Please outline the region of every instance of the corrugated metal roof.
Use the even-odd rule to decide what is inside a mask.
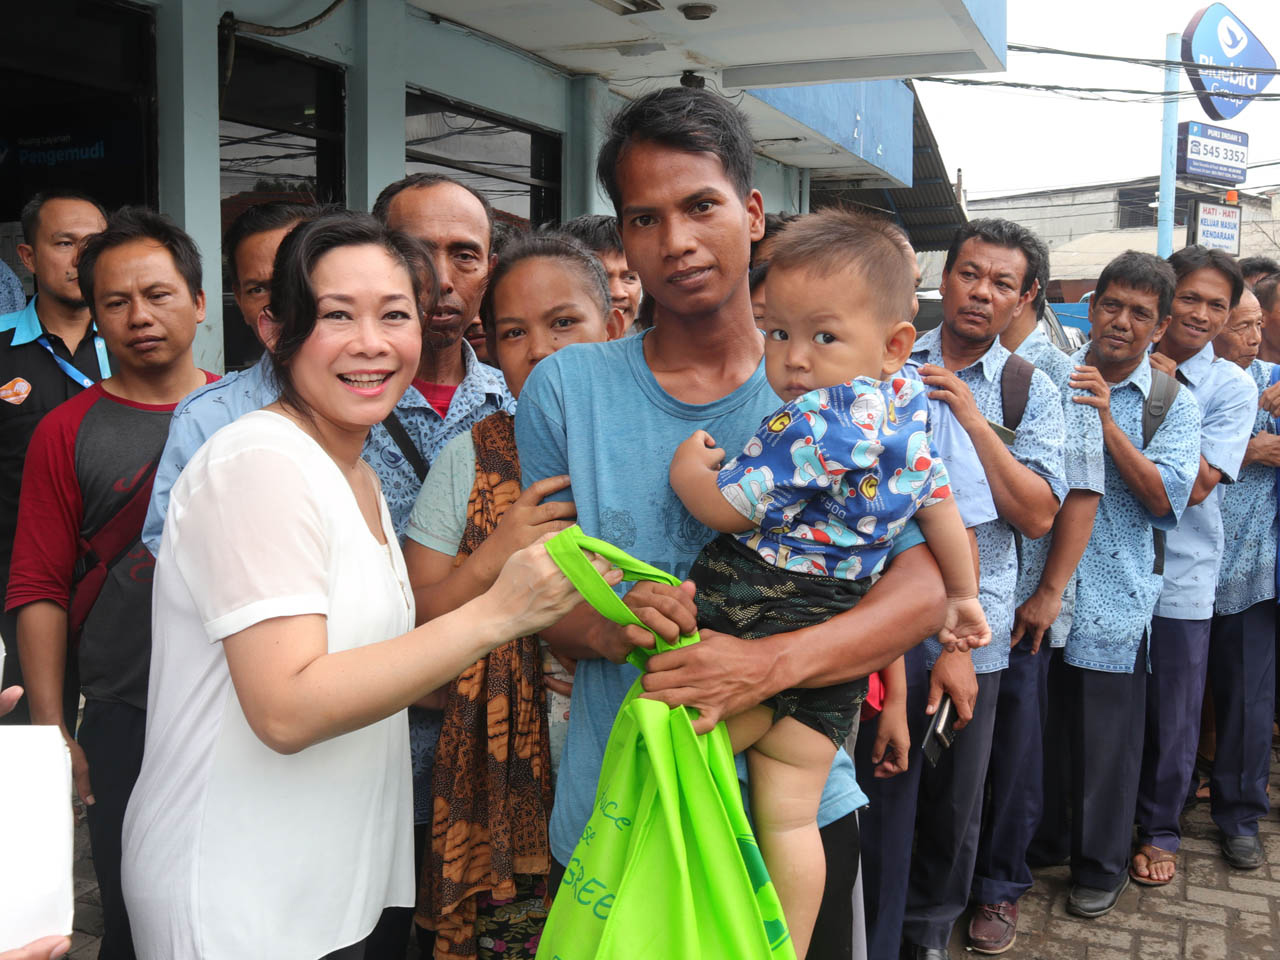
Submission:
[[[946,167],[918,96],[912,86],[914,96],[913,123],[914,145],[913,170],[913,186],[909,188],[866,188],[858,181],[821,179],[812,181],[810,193],[811,210],[841,204],[851,204],[883,212],[893,217],[907,232],[916,251],[944,250],[948,248],[955,230],[968,221],[964,208],[957,199]]]

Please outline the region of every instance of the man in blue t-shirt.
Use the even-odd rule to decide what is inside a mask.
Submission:
[[[695,430],[706,429],[727,449],[739,449],[780,402],[764,378],[762,339],[753,320],[747,280],[750,246],[763,232],[762,197],[752,186],[753,144],[743,116],[725,100],[708,92],[675,87],[638,99],[614,118],[598,159],[598,173],[618,212],[627,259],[655,303],[654,326],[645,336],[569,347],[540,362],[525,385],[515,424],[525,484],[567,472],[580,524],[588,534],[605,539],[681,577],[713,534],[686,512],[667,482],[674,448]],[[890,663],[940,625],[944,594],[936,565],[916,530],[899,537],[899,554],[860,605],[825,624],[750,642],[708,630],[698,645],[656,656],[650,662],[644,688],[658,700],[697,707],[699,732],[791,686],[828,686],[861,677]],[[632,645],[653,645],[647,630],[615,626],[584,606],[542,636],[563,653],[583,659],[576,672],[569,729],[550,828],[553,856],[566,864],[589,816],[607,738],[622,698],[638,673],[621,662]],[[847,754],[840,750],[818,814],[827,853],[827,885],[810,950],[810,960],[850,955],[852,892],[857,862],[856,808],[864,803]],[[641,583],[625,597],[643,621],[670,639],[695,627],[691,583],[678,588]]]

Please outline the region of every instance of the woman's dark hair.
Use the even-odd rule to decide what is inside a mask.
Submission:
[[[421,324],[435,311],[439,291],[438,282],[429,253],[421,242],[401,232],[390,229],[369,214],[341,211],[303,222],[285,236],[277,251],[274,263],[269,310],[278,331],[270,352],[274,377],[283,403],[306,415],[310,409],[295,390],[289,366],[315,328],[317,320],[312,275],[319,258],[340,247],[373,245],[379,247],[408,270]]]
[[[124,206],[108,216],[106,230],[87,238],[77,260],[78,281],[81,293],[92,314],[94,310],[94,276],[97,261],[105,251],[137,240],[150,240],[163,246],[170,254],[177,270],[187,285],[192,299],[196,299],[202,289],[202,268],[199,250],[190,236],[166,216],[140,206]]]
[[[970,221],[956,231],[945,260],[944,273],[949,273],[954,266],[960,250],[964,243],[971,239],[977,239],[993,245],[1021,251],[1027,264],[1019,293],[1025,294],[1042,274],[1048,255],[1047,248],[1037,235],[1025,227],[1012,221],[996,218],[985,218]]]
[[[622,201],[617,175],[617,168],[623,154],[632,142],[650,142],[681,151],[711,153],[721,161],[726,175],[742,198],[750,192],[754,176],[754,144],[746,116],[727,98],[707,90],[676,86],[655,91],[633,102],[612,117],[597,159],[597,175],[620,218]]]
[[[1223,250],[1196,245],[1189,245],[1171,254],[1168,258],[1168,262],[1173,269],[1179,282],[1189,274],[1201,269],[1212,268],[1221,273],[1231,286],[1230,309],[1234,309],[1238,305],[1244,289],[1244,277],[1238,262]]]
[[[497,265],[490,276],[480,310],[482,325],[491,344],[495,335],[495,295],[500,285],[510,271],[522,261],[533,259],[547,259],[561,262],[577,272],[599,307],[603,317],[607,318],[612,308],[607,274],[597,256],[577,239],[557,230],[543,230],[519,235],[511,239],[504,248]]]
[[[1157,295],[1159,322],[1170,315],[1177,278],[1172,267],[1168,263],[1152,254],[1129,250],[1117,256],[1104,267],[1091,298],[1091,305],[1096,304],[1112,284],[1128,287]]]

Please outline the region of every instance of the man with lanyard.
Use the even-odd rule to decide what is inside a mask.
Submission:
[[[1280,466],[1280,441],[1267,408],[1259,406],[1237,481],[1226,488],[1221,501],[1225,545],[1218,577],[1210,639],[1208,676],[1215,713],[1216,747],[1210,783],[1211,814],[1221,832],[1220,847],[1228,863],[1238,869],[1257,869],[1267,860],[1258,835],[1258,823],[1270,810],[1267,790],[1271,758],[1275,660],[1277,516],[1276,466]],[[1222,332],[1212,342],[1219,360],[1235,363],[1249,375],[1261,394],[1271,385],[1278,367],[1257,358],[1262,329],[1263,312],[1254,294],[1246,288]]]
[[[998,517],[977,527],[981,602],[994,636],[990,646],[968,653],[946,653],[931,639],[928,659],[933,673],[959,671],[977,673],[977,699],[970,712],[957,703],[959,717],[970,721],[935,768],[923,770],[916,825],[917,837],[903,926],[904,953],[914,960],[944,960],[955,921],[967,906],[975,862],[986,777],[1002,675],[1009,662],[1009,645],[994,639],[1012,634],[1017,566],[1014,531],[1028,538],[1048,534],[1066,490],[1063,463],[1064,423],[1060,394],[1047,374],[1032,368],[1024,413],[1009,446],[992,425],[1004,430],[1004,373],[1011,354],[997,341],[1019,309],[1031,301],[1043,245],[1027,230],[1006,220],[974,220],[956,233],[944,264],[942,287],[943,324],[919,338],[911,355],[933,397],[946,402],[972,441],[985,470]]]
[[[1138,847],[1132,858],[1131,877],[1143,885],[1161,886],[1173,880],[1181,833],[1180,816],[1192,779],[1209,653],[1215,586],[1224,543],[1221,509],[1222,484],[1235,482],[1257,413],[1258,392],[1251,378],[1234,363],[1216,358],[1210,341],[1225,327],[1230,311],[1238,305],[1244,286],[1238,263],[1223,251],[1190,245],[1168,257],[1178,279],[1169,323],[1151,353],[1151,364],[1181,382],[1201,407],[1200,465],[1185,513],[1166,541],[1163,585],[1152,619],[1146,711],[1146,736],[1136,811]]]
[[[35,194],[20,213],[25,241],[16,248],[23,263],[36,278],[37,294],[22,310],[0,316],[0,483],[0,584],[7,584],[16,525],[23,463],[30,438],[45,413],[111,373],[105,342],[97,334],[79,286],[75,260],[85,238],[106,228],[105,211],[94,199],[74,191],[60,190]],[[0,616],[0,632],[6,649],[2,687],[21,684],[15,618],[7,613]],[[77,683],[68,682],[66,712],[73,728],[78,698]],[[0,723],[29,723],[26,697]]]
[[[240,416],[274,402],[279,394],[271,377],[270,357],[265,351],[256,364],[242,371],[235,371],[189,394],[175,409],[161,460],[157,467],[152,495],[141,539],[154,557],[159,551],[171,488],[190,459],[211,435]],[[317,215],[317,207],[285,201],[274,201],[248,207],[233,221],[224,238],[223,247],[236,305],[256,337],[263,338],[261,316],[269,301],[275,253],[285,235],[301,221]]]
[[[1026,858],[1042,810],[1043,727],[1046,715],[1048,670],[1052,648],[1064,646],[1071,621],[1075,591],[1075,569],[1086,546],[1103,487],[1103,441],[1099,418],[1087,407],[1072,402],[1073,392],[1068,383],[1074,367],[1069,357],[1050,342],[1038,325],[1043,313],[1049,276],[1047,248],[1035,238],[1039,262],[1033,297],[1000,336],[1001,345],[1048,375],[1060,393],[1065,426],[1063,463],[1068,491],[1049,535],[1035,539],[1021,538],[1016,541],[1018,564],[1014,617],[1008,664],[1000,681],[987,781],[990,793],[985,803],[971,892],[975,907],[969,928],[969,944],[977,953],[1004,953],[1015,941],[1019,900],[1033,885]]]

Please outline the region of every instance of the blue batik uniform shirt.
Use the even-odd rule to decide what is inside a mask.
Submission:
[[[1037,325],[1013,353],[1032,363],[1053,381],[1062,399],[1065,426],[1063,456],[1065,482],[1069,490],[1089,490],[1100,494],[1105,492],[1105,475],[1101,421],[1092,407],[1073,402],[1072,397],[1083,393],[1070,387],[1069,380],[1075,365],[1070,357],[1050,342]],[[1052,543],[1052,532],[1038,539],[1023,538],[1020,546],[1018,576],[1015,594],[1015,609],[1027,601],[1038,588]],[[1051,647],[1064,647],[1071,625],[1075,601],[1076,575],[1073,571],[1065,588],[1060,613],[1045,635]]]
[[[930,441],[934,455],[943,463],[947,472],[951,493],[966,528],[976,527],[998,516],[984,469],[968,433],[960,426],[948,404],[928,397],[928,420],[930,428]],[[918,362],[909,358],[898,375],[919,380]],[[927,398],[930,391],[926,388],[924,392]]]
[[[757,528],[734,536],[767,564],[791,571],[854,580],[878,575],[887,561],[893,540],[916,510],[949,497],[946,469],[931,453],[925,386],[918,380],[898,376],[888,382],[862,377],[843,384],[811,390],[768,415],[740,453],[718,472],[718,486],[728,502]]]
[[[142,534],[142,541],[153,556],[158,556],[172,487],[191,458],[215,432],[245,414],[269,405],[278,398],[278,390],[273,379],[270,356],[265,354],[250,368],[228,373],[215,382],[204,385],[186,396],[176,407],[170,422],[168,437],[156,471],[152,494]]]
[[[417,388],[410,387],[395,408],[395,413],[419,452],[429,465],[448,441],[491,414],[499,411],[515,414],[515,402],[500,371],[479,361],[469,343],[464,340],[459,342],[464,356],[465,374],[450,403],[446,416],[442,417]],[[422,484],[415,471],[385,427],[380,423],[372,426],[362,454],[377,472],[394,526],[401,539]]]
[[[1227,485],[1237,478],[1257,414],[1258,391],[1251,377],[1235,364],[1215,357],[1211,344],[1176,367],[1184,382],[1184,389],[1193,395],[1201,409],[1200,453],[1208,464],[1222,472],[1222,480],[1201,503],[1187,507],[1177,527],[1166,538],[1164,584],[1155,607],[1155,616],[1187,620],[1202,620],[1212,617],[1220,561],[1225,543],[1220,504]]]
[[[1255,604],[1276,597],[1277,510],[1276,469],[1261,463],[1253,463],[1240,469],[1236,482],[1226,487],[1221,497],[1221,513],[1224,532],[1224,546],[1218,575],[1214,611],[1218,616],[1243,612]],[[1260,393],[1270,385],[1275,365],[1255,358],[1246,371]],[[1259,407],[1254,418],[1251,437],[1263,432],[1274,432],[1273,418]]]
[[[1012,632],[1017,566],[1013,528],[999,517],[975,528],[979,552],[979,598],[992,632],[992,643],[971,652],[975,672],[980,674],[1001,671],[1008,665],[1010,636]],[[1032,377],[1025,411],[1010,452],[1019,462],[1046,480],[1059,504],[1066,494],[1063,459],[1064,430],[1062,398],[1048,375],[1036,369]],[[996,340],[980,359],[955,373],[969,388],[982,415],[991,422],[1001,423],[1003,419],[1001,377],[1010,353]],[[919,337],[911,354],[913,362],[944,366],[941,345],[941,328],[936,328]],[[935,637],[926,642],[930,669],[942,651]]]
[[[570,474],[573,487],[551,499],[573,499],[578,521],[586,533],[609,541],[639,558],[683,579],[713,533],[688,513],[669,485],[669,466],[676,447],[698,429],[706,430],[726,450],[742,449],[763,418],[782,405],[765,378],[763,361],[748,380],[725,397],[707,404],[687,404],[666,393],[645,363],[644,334],[606,343],[571,345],[538,362],[521,392],[515,427],[524,487],[551,476]],[[567,863],[591,812],[605,747],[621,702],[640,671],[629,665],[594,659],[578,662],[573,687],[569,726],[549,829],[552,853],[559,862]],[[866,804],[847,751],[837,752],[817,815],[819,825],[829,824]],[[896,551],[924,542],[913,522],[896,540]]]
[[[1091,536],[1078,567],[1075,612],[1064,654],[1066,662],[1078,667],[1111,672],[1132,672],[1143,633],[1148,629],[1163,579],[1152,571],[1155,559],[1152,526],[1167,531],[1174,528],[1183,514],[1198,471],[1200,448],[1200,410],[1189,390],[1180,389],[1149,446],[1142,450],[1142,414],[1152,381],[1150,362],[1143,360],[1127,378],[1110,386],[1110,414],[1115,423],[1158,469],[1172,510],[1163,517],[1154,517],[1129,488],[1104,447],[1105,493],[1100,501]],[[1087,364],[1088,344],[1071,357],[1074,364]]]

